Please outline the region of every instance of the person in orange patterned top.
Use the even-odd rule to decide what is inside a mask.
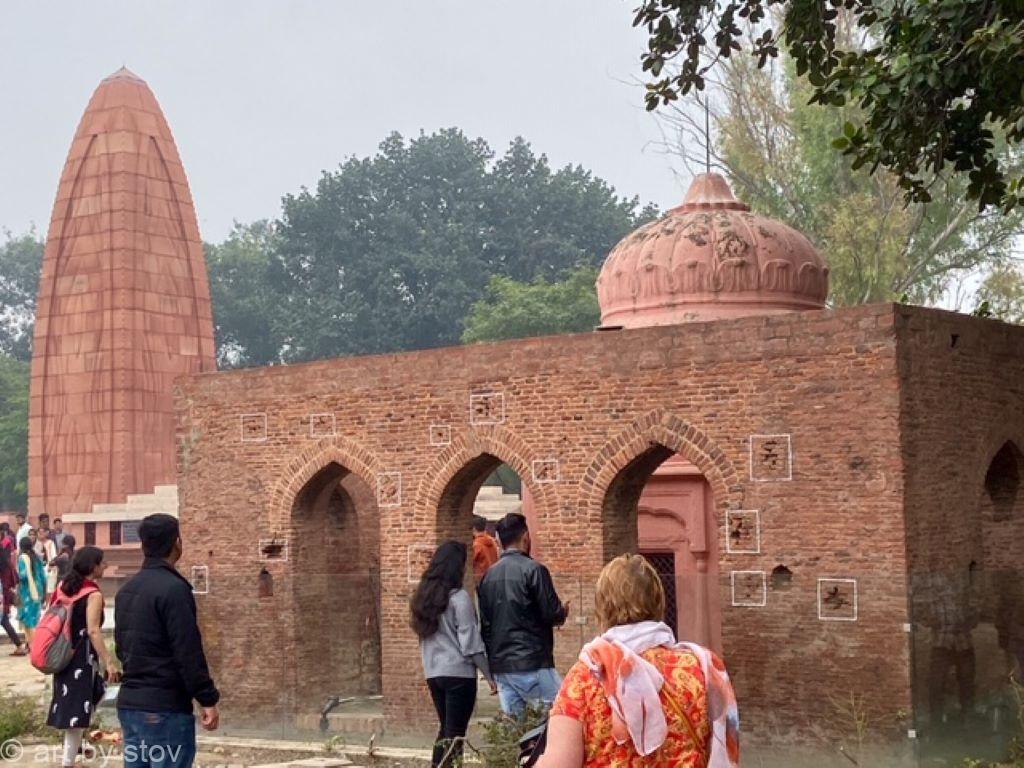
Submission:
[[[671,629],[663,623],[666,598],[659,576],[643,556],[625,554],[608,563],[599,577],[596,589],[596,611],[603,634],[586,645],[566,677],[550,713],[546,748],[536,768],[736,768],[739,764],[738,717],[735,698],[724,665],[711,651],[692,643],[677,643]]]
[[[473,537],[472,556],[475,582],[479,584],[488,570],[498,561],[500,555],[496,541],[487,531],[487,521],[483,516],[475,515],[473,521]]]

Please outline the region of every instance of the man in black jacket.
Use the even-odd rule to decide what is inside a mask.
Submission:
[[[209,674],[197,621],[196,607],[190,583],[173,567],[183,553],[178,521],[169,514],[153,514],[141,521],[139,533],[145,558],[142,569],[121,588],[115,599],[115,638],[117,655],[122,664],[123,678],[117,704],[124,736],[125,768],[190,768],[196,753],[195,717],[193,713],[193,699],[202,707],[201,724],[205,730],[215,730],[220,722],[217,705],[220,695]]]
[[[488,660],[498,686],[501,705],[504,712],[515,717],[521,716],[528,703],[543,703],[546,708],[553,702],[562,681],[554,666],[553,648],[554,644],[553,627],[563,625],[570,607],[559,599],[547,568],[530,558],[530,536],[524,515],[509,513],[497,524],[497,532],[503,551],[497,563],[488,570],[478,589],[482,634],[488,653]]]

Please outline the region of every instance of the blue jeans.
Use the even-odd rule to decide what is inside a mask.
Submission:
[[[118,709],[118,716],[122,727],[124,740],[124,768],[191,768],[196,754],[196,728],[194,715],[177,712],[152,712]]]
[[[562,678],[554,668],[545,668],[526,672],[494,673],[498,687],[501,707],[506,714],[517,718],[522,716],[528,704],[542,704],[545,709],[550,708],[560,690]]]

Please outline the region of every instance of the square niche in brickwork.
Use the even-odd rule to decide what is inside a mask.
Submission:
[[[505,420],[505,401],[504,394],[500,392],[486,392],[482,393],[475,393],[470,395],[470,424],[475,425],[502,424]]]
[[[335,436],[335,415],[332,413],[315,413],[309,415],[310,436],[314,438]]]
[[[407,580],[409,584],[417,584],[420,580],[430,562],[432,556],[435,548],[433,546],[424,544],[414,544],[408,546],[407,553]]]
[[[260,561],[267,562],[287,562],[289,553],[289,541],[285,538],[272,538],[258,540],[258,556]]]
[[[858,597],[857,580],[849,578],[819,578],[817,583],[818,595],[818,618],[823,621],[856,621],[858,617]]]
[[[190,581],[193,593],[200,595],[205,595],[209,593],[209,570],[207,565],[193,565],[190,570]]]
[[[532,473],[534,482],[539,484],[556,483],[560,480],[560,472],[559,461],[556,459],[536,459],[532,461]]]
[[[727,510],[726,515],[726,551],[731,554],[760,554],[760,518],[758,510]]]
[[[766,603],[766,575],[764,571],[732,571],[731,576],[732,606],[737,607],[764,607]]]
[[[268,429],[267,428],[267,416],[264,412],[254,414],[244,414],[240,416],[240,433],[242,442],[263,442],[267,440]]]
[[[440,447],[451,445],[451,427],[447,425],[434,424],[429,426],[429,442],[431,446]]]
[[[775,435],[751,435],[749,443],[750,479],[759,482],[790,481],[792,477],[792,459],[791,436],[787,434]]]
[[[384,508],[390,508],[400,506],[402,502],[402,485],[400,472],[384,472],[377,475],[377,502],[379,507]]]

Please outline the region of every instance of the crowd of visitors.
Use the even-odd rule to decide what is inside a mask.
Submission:
[[[144,558],[142,569],[122,586],[114,601],[116,657],[107,647],[103,634],[105,600],[99,584],[105,569],[103,549],[88,545],[79,549],[58,518],[51,529],[46,515],[41,515],[35,528],[19,513],[14,534],[8,522],[0,523],[0,583],[3,589],[1,625],[15,647],[12,655],[25,656],[31,647],[34,665],[45,631],[33,645],[33,635],[43,613],[52,607],[64,607],[66,618],[49,620],[49,627],[68,627],[71,644],[67,658],[53,676],[47,723],[65,734],[62,766],[72,767],[108,683],[119,683],[117,710],[123,733],[124,768],[189,768],[196,754],[194,701],[201,707],[201,726],[210,731],[219,727],[218,692],[210,676],[204,652],[191,585],[174,567],[183,550],[177,518],[169,515],[149,515],[138,527]],[[11,625],[10,611],[14,608],[26,636],[23,640]]]
[[[62,520],[56,519],[51,529],[48,514],[39,514],[37,527],[33,527],[24,514],[18,513],[15,517],[17,527],[13,533],[8,522],[0,522],[0,586],[3,590],[0,623],[15,648],[10,655],[24,656],[42,614],[61,581],[70,573],[76,544],[74,537],[63,532]],[[25,634],[23,641],[10,622],[12,610],[16,612],[16,617]]]
[[[665,594],[658,574],[642,555],[624,555],[607,564],[596,583],[595,605],[601,634],[585,646],[564,681],[555,667],[555,630],[567,621],[571,605],[559,597],[548,568],[531,557],[531,539],[525,516],[513,513],[498,521],[492,537],[485,520],[475,518],[472,550],[460,541],[446,541],[436,549],[410,601],[411,625],[420,643],[423,670],[439,721],[431,765],[457,765],[477,698],[478,675],[483,677],[509,718],[522,718],[529,711],[546,712],[549,719],[538,766],[548,768],[623,766],[699,766],[727,768],[738,765],[738,722],[735,700],[723,663],[709,649],[679,641],[664,622]],[[107,647],[102,631],[105,600],[99,584],[105,568],[103,550],[89,545],[76,550],[74,537],[42,518],[35,529],[20,515],[16,533],[0,522],[0,579],[3,585],[3,626],[19,656],[28,648],[10,624],[9,611],[15,607],[30,646],[41,614],[49,604],[65,606],[73,645],[67,664],[55,672],[47,723],[64,732],[64,766],[71,766],[108,683],[121,682],[116,704],[123,732],[125,768],[188,768],[196,753],[194,704],[199,703],[202,728],[217,729],[219,694],[207,667],[191,585],[174,567],[183,552],[178,520],[170,515],[150,515],[138,527],[145,558],[141,570],[123,585],[115,598],[115,656]],[[163,745],[159,760],[151,759],[147,746]],[[476,597],[465,587],[474,583]]]
[[[478,671],[497,694],[504,714],[521,719],[532,708],[549,713],[548,730],[533,758],[541,768],[603,768],[607,766],[693,766],[731,768],[739,764],[738,716],[734,694],[724,664],[713,652],[694,643],[679,642],[664,621],[666,596],[658,574],[642,555],[623,555],[609,563],[598,578],[595,600],[601,634],[585,646],[564,681],[555,668],[554,633],[569,618],[569,602],[560,600],[547,567],[532,558],[530,534],[525,516],[512,512],[495,525],[496,541],[490,538],[483,518],[474,518],[472,564],[479,615],[464,584],[469,553],[463,543],[447,540],[437,549],[411,599],[411,625],[420,642],[423,667],[439,721],[431,766],[457,765],[476,701]]]

